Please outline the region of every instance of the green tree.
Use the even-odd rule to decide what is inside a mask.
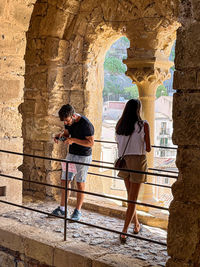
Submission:
[[[126,67],[122,62],[121,60],[117,58],[112,56],[113,57],[108,57],[105,59],[104,66],[104,70],[109,72],[111,74],[116,74],[114,75],[118,74],[125,73],[126,69]]]
[[[163,85],[159,85],[161,86],[158,86],[156,93],[156,98],[159,98],[161,96],[167,96],[168,95],[166,87]]]
[[[129,95],[128,99],[134,98],[138,98],[139,95],[137,85],[134,84],[133,86],[124,88],[124,93]]]

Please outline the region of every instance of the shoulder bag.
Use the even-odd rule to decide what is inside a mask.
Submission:
[[[125,155],[124,155],[130,139],[131,137],[131,135],[130,135],[125,147],[124,151],[123,152],[122,156],[121,156],[115,160],[114,165],[115,168],[123,168],[125,165],[125,158],[124,160]]]

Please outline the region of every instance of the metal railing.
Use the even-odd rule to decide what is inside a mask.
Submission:
[[[116,230],[88,223],[81,221],[76,221],[72,219],[67,217],[67,204],[68,206],[67,199],[68,191],[78,192],[94,196],[115,200],[121,201],[134,204],[152,208],[163,210],[168,210],[168,208],[163,207],[146,203],[138,202],[125,199],[118,197],[109,196],[97,193],[85,191],[81,191],[77,189],[73,189],[68,187],[67,183],[65,183],[65,187],[57,185],[53,185],[46,183],[24,179],[17,177],[0,173],[0,176],[9,179],[13,179],[21,181],[40,185],[45,186],[56,188],[63,190],[65,190],[65,216],[63,217],[59,216],[46,212],[21,205],[13,203],[8,201],[0,200],[0,202],[6,204],[18,207],[32,211],[40,213],[45,215],[59,218],[64,220],[64,241],[66,241],[67,233],[67,222],[70,221],[78,223],[84,225],[119,234],[123,234],[130,237],[161,245],[166,246],[166,243],[158,241],[143,237],[121,232]],[[93,164],[82,163],[73,161],[69,161],[61,159],[33,155],[11,151],[5,150],[0,150],[1,153],[5,153],[17,155],[25,157],[29,157],[58,162],[66,162],[66,180],[67,182],[68,168],[69,163],[77,164],[82,165],[88,166],[96,168],[105,168],[111,170],[123,170],[124,172],[137,173],[144,174],[152,176],[157,176],[167,178],[177,179],[178,175],[169,175],[161,174],[150,172],[144,172],[135,170],[125,169],[121,169],[112,167]],[[115,179],[123,179],[120,178],[89,172],[89,174]],[[167,186],[150,183],[145,184],[156,186],[169,187]],[[114,163],[109,163],[112,164]]]

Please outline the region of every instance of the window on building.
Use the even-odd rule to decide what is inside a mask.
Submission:
[[[161,138],[160,141],[160,146],[167,146],[168,144],[168,138]]]
[[[166,131],[167,123],[166,122],[161,122],[161,134],[165,134],[168,132]]]
[[[169,178],[165,177],[164,182],[165,184],[169,184]]]

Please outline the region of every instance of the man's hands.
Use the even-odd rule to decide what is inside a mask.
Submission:
[[[74,142],[73,138],[67,138],[64,142],[64,144],[70,145],[74,143]]]
[[[60,134],[56,134],[54,138],[54,142],[58,144],[59,139],[62,135],[62,133],[58,133]]]
[[[82,146],[88,147],[92,147],[94,143],[94,136],[89,136],[82,140],[83,139],[71,138],[73,137],[68,137],[69,135],[66,136],[64,132],[64,134],[60,133],[60,134],[55,135],[54,140],[55,143],[58,143],[59,139],[61,141],[63,141],[63,143],[67,145],[71,145],[71,144],[75,143]],[[67,139],[64,140],[64,138],[65,138]],[[63,140],[62,139],[63,137]]]
[[[62,142],[66,141],[67,137],[62,134],[57,134],[54,138],[54,142],[57,143],[59,142],[57,141],[64,141]]]

